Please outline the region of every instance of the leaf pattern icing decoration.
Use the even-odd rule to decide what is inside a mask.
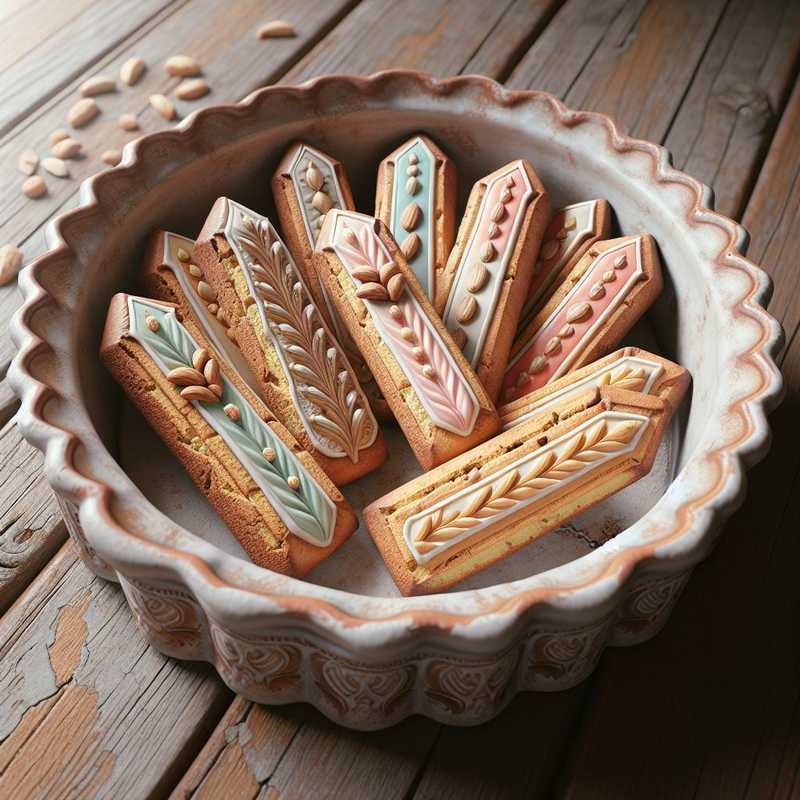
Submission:
[[[331,334],[311,299],[310,293],[283,243],[268,220],[230,201],[226,237],[235,253],[257,307],[265,333],[278,354],[304,427],[315,447],[329,457],[346,457],[357,464],[360,451],[370,446],[376,439],[378,427],[367,400],[341,347]]]
[[[479,409],[478,402],[470,386],[415,297],[406,288],[396,301],[363,299],[384,341],[394,354],[435,425],[463,436],[472,432]],[[335,250],[357,285],[380,285],[381,276],[391,273],[393,261],[374,229],[375,218],[338,213],[332,239]],[[364,281],[353,275],[364,275]],[[377,281],[367,279],[377,276]]]
[[[444,552],[457,551],[469,545],[470,541],[487,527],[531,504],[551,492],[634,449],[649,423],[647,416],[626,412],[606,411],[572,431],[514,462],[488,477],[438,502],[430,509],[409,517],[404,526],[404,538],[418,564],[422,564]]]
[[[205,420],[224,440],[265,495],[285,525],[294,535],[316,546],[325,547],[331,543],[336,521],[336,508],[332,500],[287,446],[252,408],[242,394],[228,381],[224,381],[223,395],[218,403],[191,402]],[[192,366],[192,355],[199,346],[176,317],[173,309],[157,302],[131,297],[128,302],[129,314],[129,335],[141,344],[165,375],[174,368]],[[232,403],[239,409],[239,420],[235,422],[222,409]],[[155,332],[147,326],[146,317],[153,317],[159,325]],[[289,485],[290,477],[299,480],[298,488],[294,489]],[[274,458],[268,460],[263,453],[269,448]]]

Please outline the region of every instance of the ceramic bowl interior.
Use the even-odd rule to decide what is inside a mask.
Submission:
[[[409,135],[423,130],[445,149],[458,166],[460,214],[473,181],[515,158],[529,158],[551,195],[554,207],[594,197],[607,197],[614,209],[617,234],[651,233],[658,243],[665,273],[665,288],[659,300],[623,344],[640,344],[684,365],[692,373],[693,387],[665,440],[651,475],[499,565],[485,571],[456,589],[487,587],[541,573],[610,546],[623,547],[627,530],[651,510],[698,448],[708,425],[726,404],[719,376],[726,369],[714,306],[721,301],[707,289],[711,277],[706,259],[720,244],[709,240],[709,253],[704,253],[681,232],[668,193],[686,191],[676,185],[653,188],[651,156],[631,157],[624,172],[597,141],[598,126],[578,126],[561,137],[541,119],[535,124],[511,105],[486,114],[478,104],[406,100],[340,105],[330,96],[323,114],[312,107],[292,109],[269,124],[234,134],[238,112],[231,108],[229,144],[209,148],[204,140],[226,139],[217,127],[226,123],[224,115],[195,120],[197,157],[176,167],[170,160],[169,147],[143,142],[136,156],[151,160],[149,175],[159,175],[118,218],[103,218],[102,242],[87,262],[79,314],[73,321],[82,399],[103,442],[144,496],[176,523],[234,556],[244,557],[242,550],[176,462],[125,399],[103,369],[96,354],[108,301],[117,290],[135,291],[146,235],[157,227],[195,236],[216,197],[225,194],[275,219],[269,184],[274,169],[288,143],[301,138],[342,159],[361,211],[373,211],[376,169],[381,158]],[[351,540],[307,578],[309,582],[372,596],[398,595],[363,525]],[[391,459],[377,472],[344,490],[357,508],[420,472],[398,429],[387,426]]]

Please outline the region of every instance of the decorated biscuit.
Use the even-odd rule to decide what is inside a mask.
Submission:
[[[450,255],[440,287],[447,297],[444,303],[443,320],[493,400],[498,397],[504,372],[541,239],[550,213],[548,196],[529,163],[518,159],[477,182],[472,190],[454,249]]]
[[[330,479],[228,365],[215,359],[198,329],[177,317],[175,305],[118,293],[111,302],[101,347],[101,359],[118,383],[177,458],[256,564],[283,573],[301,577],[346,540],[358,526],[356,517]]]
[[[643,234],[598,242],[584,255],[514,344],[504,378],[502,398],[507,402],[523,396],[598,358],[615,346],[658,296],[662,286],[660,263],[652,236]]]
[[[553,213],[544,235],[525,303],[518,324],[518,332],[522,332],[545,303],[558,285],[563,282],[582,256],[597,242],[608,238],[611,232],[611,208],[604,199],[595,199],[566,206]]]
[[[680,397],[689,378],[687,370],[662,357],[636,347],[624,347],[524,396],[498,408],[504,431],[534,418],[541,418],[543,430],[596,403],[599,391],[606,387],[614,387],[638,393],[674,397],[666,392],[666,388],[678,384]]]
[[[445,296],[440,296],[441,304],[436,303],[437,288],[454,242],[455,230],[456,174],[454,166],[444,152],[426,136],[419,134],[409,139],[386,157],[378,167],[375,216],[385,223],[401,248],[421,287],[438,312],[442,312]]]
[[[400,249],[384,224],[372,217],[354,212],[333,210],[327,214],[317,245],[318,250],[315,265],[336,302],[339,313],[359,347],[420,463],[426,469],[446,461],[492,435],[498,429],[499,419],[490,399],[427,299]]]
[[[411,481],[370,504],[364,511],[365,522],[401,592],[407,596],[445,590],[556,528],[649,472],[665,427],[687,384],[684,379],[663,387],[660,395],[648,395],[605,386],[586,408],[550,426],[540,417],[530,418],[455,459]]]
[[[219,304],[259,385],[260,393],[270,409],[338,485],[352,481],[380,465],[386,456],[385,444],[374,415],[352,367],[315,303],[299,269],[268,219],[228,199],[220,197],[215,204],[199,236],[191,258],[200,269],[209,301]]]
[[[273,195],[282,231],[295,263],[302,272],[306,285],[317,307],[343,348],[363,388],[376,415],[381,419],[391,419],[391,413],[359,351],[348,331],[339,318],[335,305],[311,264],[315,244],[327,212],[332,209],[355,210],[355,205],[347,176],[340,162],[319,150],[303,143],[296,143],[289,147],[277,168],[272,180]]]

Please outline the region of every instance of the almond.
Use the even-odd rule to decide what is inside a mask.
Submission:
[[[405,277],[401,274],[394,274],[388,281],[386,285],[390,300],[394,302],[398,300],[402,295],[405,289]]]
[[[312,206],[323,215],[332,208],[333,203],[330,197],[325,193],[321,191],[316,191],[312,198]]]
[[[17,163],[18,169],[23,173],[27,175],[31,175],[35,172],[39,162],[39,158],[35,151],[30,149],[26,149],[19,155]]]
[[[547,363],[547,359],[545,356],[539,355],[532,360],[528,370],[530,374],[536,374],[542,371],[545,367]]]
[[[140,57],[132,57],[123,64],[120,70],[120,78],[125,85],[132,86],[140,79],[146,68],[145,62]]]
[[[382,284],[387,285],[390,278],[400,272],[400,269],[395,261],[390,261],[379,267],[379,279]]]
[[[210,89],[205,80],[198,78],[191,80],[185,81],[180,84],[175,91],[176,97],[181,100],[191,100],[199,98],[209,93]]]
[[[379,273],[371,267],[367,266],[359,266],[352,269],[351,274],[352,276],[362,282],[379,282],[380,280]]]
[[[488,263],[494,260],[496,256],[496,250],[492,242],[487,240],[481,247],[479,253],[481,261]]]
[[[606,294],[606,290],[602,282],[597,282],[590,287],[589,294],[590,299],[597,300],[601,298]]]
[[[464,345],[465,345],[467,340],[467,336],[463,329],[459,327],[451,332],[452,337],[456,344],[459,349],[463,349]]]
[[[171,101],[162,94],[154,94],[149,97],[149,102],[152,107],[167,120],[171,120],[175,115],[175,108]]]
[[[113,166],[117,166],[121,161],[122,155],[120,151],[116,149],[105,150],[101,155],[101,160],[106,164]]]
[[[550,356],[554,355],[560,351],[562,346],[561,339],[557,336],[553,336],[547,343],[544,351],[546,355]]]
[[[412,231],[418,226],[422,216],[422,211],[416,203],[410,203],[404,210],[401,216],[400,223],[403,228],[410,233]]]
[[[324,176],[317,166],[314,161],[309,161],[306,169],[305,178],[306,183],[314,192],[321,190],[324,183]]]
[[[38,198],[45,194],[47,190],[46,181],[40,176],[32,176],[24,181],[22,185],[22,192],[28,197],[32,199]]]
[[[114,79],[107,76],[100,75],[93,77],[82,83],[79,88],[79,92],[82,97],[89,97],[100,94],[112,92],[116,90],[116,83]]]
[[[489,277],[489,271],[480,262],[474,263],[469,276],[467,284],[468,291],[472,293],[478,293],[486,284]]]
[[[419,251],[421,246],[421,240],[418,234],[414,233],[410,233],[403,241],[401,245],[401,250],[406,259],[409,261],[413,260]]]
[[[192,363],[194,368],[199,371],[203,369],[209,357],[208,349],[204,348],[197,348],[192,355]]]
[[[68,177],[69,173],[68,169],[64,161],[59,158],[53,157],[47,157],[42,160],[41,164],[44,169],[51,174],[57,177],[64,178]]]
[[[206,282],[202,280],[198,282],[196,289],[201,298],[207,302],[213,302],[218,298],[214,289]]]
[[[218,398],[211,390],[204,386],[194,385],[190,386],[187,386],[180,391],[181,396],[190,401],[197,401],[201,402],[214,403],[218,402]]]
[[[203,372],[207,384],[221,384],[219,365],[215,358],[209,358],[205,365]]]
[[[4,285],[14,279],[18,273],[22,265],[23,259],[22,251],[14,245],[6,244],[0,248],[0,285]]]
[[[359,287],[356,292],[356,296],[361,299],[380,301],[384,301],[389,299],[389,295],[387,289],[379,283],[368,282]]]
[[[119,118],[119,127],[127,131],[139,130],[139,124],[136,115],[131,113],[121,114]]]
[[[50,134],[50,142],[51,146],[62,140],[70,137],[70,133],[64,129],[58,129]]]
[[[79,128],[89,123],[99,112],[99,108],[96,103],[92,98],[84,98],[73,105],[68,114],[67,119],[68,123],[74,128]]]
[[[457,312],[456,317],[457,321],[462,324],[467,324],[473,319],[478,309],[478,304],[474,297],[470,295],[465,295]]]
[[[168,372],[166,376],[167,380],[176,385],[181,386],[201,386],[205,384],[205,379],[203,373],[194,368],[185,366],[175,368]]]
[[[229,403],[224,406],[223,411],[232,421],[237,422],[240,420],[241,416],[239,408],[235,404]],[[299,484],[299,479],[295,479],[298,480],[298,486]],[[289,480],[291,482],[291,476]]]
[[[592,312],[591,306],[586,302],[573,306],[567,310],[566,317],[566,321],[570,323],[578,322],[583,320],[590,316]]]
[[[411,177],[407,180],[405,188],[407,193],[412,196],[417,194],[419,191],[421,186],[416,177]]]
[[[291,489],[295,490],[299,490],[301,483],[299,477],[296,475],[290,475],[287,479],[287,484]]]
[[[506,213],[505,206],[501,203],[497,203],[494,207],[491,214],[491,220],[496,223],[499,223],[504,217]]]
[[[51,151],[58,159],[68,159],[73,158],[81,154],[82,146],[80,142],[72,138],[66,138],[54,144]]]
[[[167,59],[164,65],[166,70],[169,75],[174,76],[187,77],[199,75],[202,71],[202,67],[197,60],[189,56],[183,55],[174,55]]]
[[[280,20],[276,20],[262,25],[257,32],[258,39],[262,39],[285,37],[291,37],[296,36],[296,32],[293,26],[288,22]]]

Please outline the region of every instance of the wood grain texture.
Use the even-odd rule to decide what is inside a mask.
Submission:
[[[158,654],[138,633],[120,588],[94,576],[77,558],[73,546],[68,542],[0,622],[0,797],[28,798],[97,797],[147,797],[162,794],[209,732],[231,698],[230,694],[205,666],[181,663]]]
[[[713,556],[697,569],[664,631],[654,641],[636,648],[609,651],[604,655],[588,708],[573,741],[571,766],[562,773],[566,797],[741,798],[792,797],[800,791],[798,772],[800,761],[800,682],[796,663],[800,640],[800,609],[794,589],[800,553],[797,525],[800,514],[800,458],[796,435],[800,396],[800,275],[794,255],[800,230],[800,88],[795,88],[747,207],[743,222],[753,235],[749,255],[768,270],[776,283],[771,311],[784,323],[788,341],[780,360],[787,387],[787,400],[770,418],[774,433],[770,457],[751,472],[746,503],[729,522]]]
[[[0,110],[0,135],[7,133],[11,127],[71,80],[133,33],[143,24],[171,2],[182,0],[138,0],[134,4],[124,0],[103,0],[103,2],[57,4],[52,19],[44,24],[49,33],[21,57],[6,66],[0,66],[0,96],[4,97]],[[7,22],[7,35],[12,41],[19,22],[12,19]],[[36,20],[50,17],[49,8],[39,2]]]
[[[4,611],[30,582],[66,539],[67,535],[60,513],[50,488],[42,473],[43,457],[41,453],[23,440],[14,419],[0,431],[0,464],[3,468],[0,483],[0,612]]]
[[[665,143],[672,154],[674,165],[714,187],[718,210],[737,219],[743,212],[747,196],[751,190],[760,164],[792,87],[800,58],[800,5],[792,0],[763,0],[757,4],[746,0],[735,0],[726,10],[693,79],[692,84],[675,117]]]
[[[262,0],[240,0],[233,15],[226,4],[210,0],[195,0],[171,13],[158,16],[90,70],[77,76],[67,89],[24,122],[24,128],[0,145],[0,186],[19,187],[23,177],[15,168],[19,151],[29,146],[42,155],[48,154],[50,132],[65,125],[67,111],[78,98],[77,88],[84,79],[100,71],[118,76],[119,68],[130,56],[141,56],[149,67],[135,87],[121,87],[117,93],[96,97],[102,114],[75,135],[83,144],[87,157],[68,161],[70,179],[47,177],[48,195],[34,202],[15,190],[0,193],[0,242],[14,242],[23,248],[28,261],[46,249],[38,230],[53,214],[76,205],[79,181],[107,167],[100,161],[102,151],[120,147],[143,133],[166,128],[171,125],[149,106],[148,97],[155,92],[170,95],[181,79],[168,76],[163,67],[164,60],[175,52],[177,47],[199,60],[212,91],[201,103],[176,102],[179,117],[205,104],[237,101],[262,85],[272,82],[349,10],[355,0],[334,0],[322,4],[311,0],[278,0],[270,4],[269,13],[295,23],[298,37],[262,41],[254,33],[264,20],[265,9]],[[11,352],[5,332],[5,321],[21,303],[16,284],[0,287],[0,368],[10,360]],[[118,127],[118,115],[131,112],[138,115],[141,132],[125,132]]]

